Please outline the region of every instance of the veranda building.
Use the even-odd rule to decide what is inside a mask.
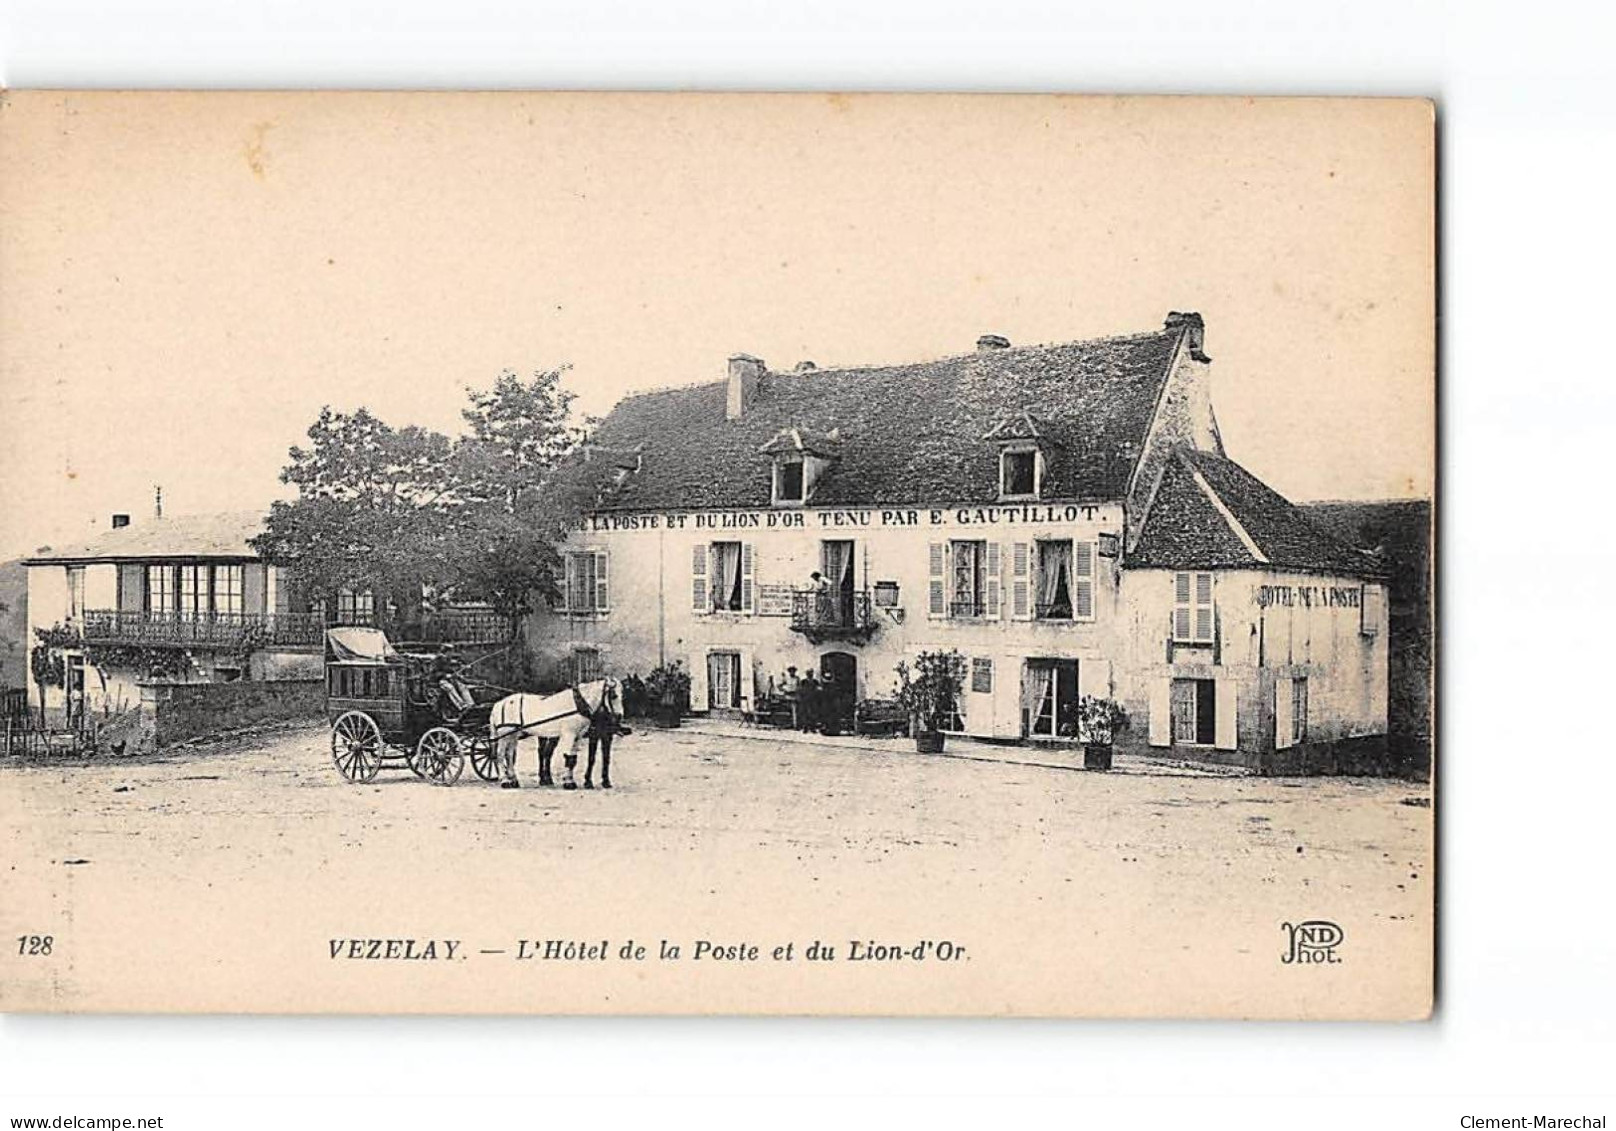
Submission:
[[[1363,764],[1379,755],[1387,728],[1386,600],[1376,561],[1313,526],[1300,511],[1226,456],[1211,403],[1201,316],[1172,313],[1160,330],[1075,343],[1018,347],[990,334],[970,354],[903,366],[775,371],[749,355],[732,356],[725,381],[629,396],[609,414],[560,483],[577,495],[587,517],[567,545],[566,594],[559,608],[533,616],[527,635],[541,662],[569,678],[640,673],[677,658],[692,672],[692,711],[742,714],[792,667],[826,673],[862,698],[891,695],[896,663],[928,650],[955,649],[967,659],[967,680],[952,726],[967,735],[1006,741],[1070,743],[1080,740],[1074,705],[1083,694],[1116,698],[1133,721],[1120,745],[1273,771]]]

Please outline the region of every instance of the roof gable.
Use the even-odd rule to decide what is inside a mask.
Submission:
[[[838,434],[837,464],[817,482],[812,503],[833,506],[985,504],[997,500],[999,444],[983,437],[997,423],[1030,415],[1050,452],[1042,496],[1049,499],[1099,501],[1122,497],[1177,351],[1180,329],[1084,342],[999,349],[908,365],[764,373],[740,420],[727,420],[725,382],[628,396],[603,420],[592,442],[617,448],[644,444],[641,470],[616,487],[576,464],[558,475],[558,484],[589,510],[744,508],[770,506],[771,441],[795,428],[803,437]]]
[[[1197,569],[1256,567],[1368,577],[1379,576],[1381,570],[1374,558],[1344,543],[1306,517],[1304,513],[1237,463],[1217,454],[1181,446],[1166,465],[1134,552],[1129,558],[1129,565]]]

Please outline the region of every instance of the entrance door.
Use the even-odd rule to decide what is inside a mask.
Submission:
[[[1030,660],[1027,666],[1026,705],[1027,731],[1030,735],[1072,739],[1079,738],[1078,697],[1078,660]]]
[[[1190,745],[1213,746],[1216,738],[1216,709],[1215,681],[1206,679],[1176,679],[1172,681],[1171,700],[1172,738],[1175,745]]]
[[[740,656],[738,652],[713,652],[708,655],[709,708],[716,710],[733,710],[740,708]]]
[[[821,717],[824,722],[836,724],[837,730],[850,729],[857,695],[857,658],[851,654],[843,652],[827,652],[820,659],[820,676],[822,687]]]

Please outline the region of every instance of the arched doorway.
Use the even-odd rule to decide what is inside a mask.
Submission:
[[[853,726],[853,718],[858,692],[856,657],[850,653],[833,651],[822,654],[820,661],[820,679],[824,690],[822,694],[821,718],[827,733],[850,731]]]

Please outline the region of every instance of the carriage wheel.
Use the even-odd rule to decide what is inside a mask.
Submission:
[[[472,767],[477,776],[485,781],[493,782],[499,780],[501,773],[496,746],[488,737],[479,737],[471,740],[470,747],[470,759]]]
[[[417,743],[411,762],[412,767],[420,775],[433,783],[446,786],[454,784],[463,772],[465,758],[460,749],[460,738],[452,729],[438,725],[423,733]]]
[[[352,783],[367,783],[374,779],[380,767],[384,746],[382,736],[376,722],[362,711],[349,711],[340,716],[333,724],[331,742],[333,762],[346,780]]]

